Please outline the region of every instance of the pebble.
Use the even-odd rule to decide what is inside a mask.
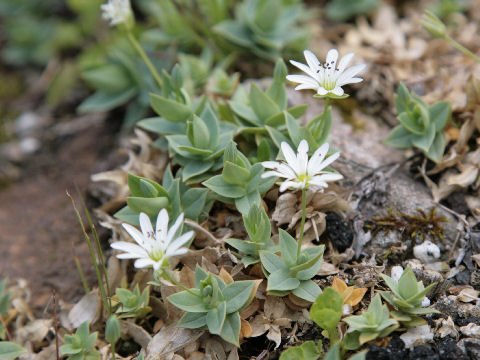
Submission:
[[[424,263],[432,263],[436,261],[436,260],[440,258],[440,250],[438,246],[433,243],[429,241],[426,241],[421,244],[414,247],[413,252],[415,257]]]

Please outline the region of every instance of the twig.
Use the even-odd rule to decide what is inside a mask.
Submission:
[[[222,241],[218,239],[210,232],[197,223],[189,219],[185,219],[184,223],[199,231],[206,235],[207,237],[217,245],[223,244],[222,243]]]
[[[54,317],[54,321],[55,337],[56,357],[57,360],[59,360],[60,359],[59,350],[58,329],[57,311],[56,294],[55,290],[54,289],[53,292],[53,297]]]

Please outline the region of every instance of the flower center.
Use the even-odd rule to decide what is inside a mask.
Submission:
[[[165,253],[164,252],[162,249],[153,249],[149,252],[149,256],[153,261],[158,262],[163,259]]]
[[[297,176],[298,183],[299,182],[306,183],[312,178],[309,175],[305,174],[301,174]]]

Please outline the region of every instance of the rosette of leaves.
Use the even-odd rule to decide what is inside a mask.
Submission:
[[[183,212],[186,218],[196,221],[206,217],[213,203],[213,198],[208,196],[210,190],[203,188],[189,188],[181,179],[181,174],[179,171],[174,178],[170,168],[168,166],[163,175],[162,186],[154,181],[146,178],[128,174],[128,184],[131,194],[127,199],[127,205],[114,215],[119,219],[125,221],[133,225],[139,226],[139,219],[138,215],[143,212],[150,216],[153,222],[162,208],[167,208],[172,220],[176,218]]]
[[[141,293],[140,291],[138,283],[132,291],[124,288],[117,288],[115,292],[115,296],[113,299],[114,301],[118,301],[117,308],[115,312],[117,314],[122,318],[142,318],[151,311],[151,307],[149,305],[149,296],[150,288],[149,286],[145,287]]]
[[[285,230],[279,229],[279,241],[281,256],[269,251],[262,250],[259,252],[262,268],[268,280],[267,287],[268,293],[275,296],[285,296],[291,293],[299,298],[312,302],[321,294],[321,290],[317,284],[311,280],[319,271],[323,259],[324,245],[307,248],[302,250],[299,257],[297,259],[297,243]]]
[[[308,40],[308,30],[300,26],[300,21],[305,15],[302,6],[302,2],[297,0],[244,0],[237,5],[235,13],[235,19],[228,19],[221,22],[215,26],[215,32],[221,36],[236,47],[239,51],[253,53],[258,56],[273,61],[282,56],[282,53],[288,52],[299,52],[307,46]]]
[[[270,178],[262,179],[261,176],[263,172],[263,166],[259,163],[251,165],[249,161],[236,147],[235,142],[232,142],[226,147],[223,158],[223,169],[221,175],[217,175],[212,177],[203,183],[204,185],[215,193],[220,201],[228,203],[233,203],[242,214],[248,214],[253,205],[261,206],[262,202],[262,195],[272,187],[277,178]]]
[[[344,321],[349,325],[350,329],[358,333],[360,345],[377,338],[381,338],[387,336],[392,332],[399,327],[397,320],[390,318],[390,313],[387,306],[382,304],[381,298],[378,293],[373,299],[368,308],[368,310],[362,312],[362,314],[357,316],[350,316],[345,318]]]
[[[435,313],[439,312],[435,309],[422,307],[422,302],[424,298],[429,292],[435,284],[434,282],[425,288],[422,281],[417,281],[414,273],[410,266],[408,266],[403,273],[398,282],[386,275],[382,274],[382,277],[392,292],[384,291],[380,292],[381,296],[390,304],[399,310],[391,313],[394,319],[395,319],[407,326],[415,326],[425,324],[425,320],[417,316]]]
[[[206,106],[201,116],[193,115],[192,119],[187,121],[186,134],[178,135],[171,135],[167,136],[170,152],[173,156],[173,161],[182,166],[182,176],[184,182],[191,183],[197,183],[210,177],[212,173],[218,170],[222,167],[222,155],[227,145],[231,140],[233,136],[233,131],[221,131],[216,114],[211,110],[210,106]]]
[[[228,104],[234,115],[234,121],[239,125],[244,127],[242,133],[265,133],[265,126],[277,128],[285,124],[285,117],[283,111],[287,110],[295,119],[304,114],[309,105],[300,105],[293,107],[287,109],[287,99],[285,82],[285,78],[287,74],[287,69],[283,60],[279,59],[276,63],[272,83],[265,92],[255,83],[251,82],[249,93],[243,86],[239,86],[232,99]]]
[[[395,102],[397,113],[397,117],[401,124],[394,128],[385,141],[386,144],[396,147],[403,148],[415,147],[423,151],[426,157],[437,163],[441,161],[446,147],[446,137],[443,130],[451,118],[451,106],[449,102],[441,101],[429,106],[422,101],[420,97],[413,93],[410,93],[404,84],[400,83],[397,95],[395,97]]]
[[[278,247],[274,244],[271,238],[271,226],[269,217],[263,207],[255,205],[252,205],[247,215],[243,214],[242,216],[244,225],[249,237],[249,240],[243,240],[232,238],[225,240],[227,243],[242,253],[241,260],[245,267],[260,262],[260,256],[259,251],[264,250],[275,253]]]
[[[88,321],[84,321],[77,329],[75,334],[71,335],[64,335],[64,344],[60,348],[60,353],[63,355],[68,355],[68,360],[95,360],[100,359],[100,353],[95,349],[96,341],[97,343],[98,331],[90,334]]]
[[[185,311],[185,313],[176,326],[191,329],[202,329],[207,330],[212,334],[218,335],[227,341],[239,347],[239,338],[241,325],[241,321],[239,312],[251,302],[256,292],[258,286],[261,280],[231,281],[227,283],[221,278],[204,270],[197,265],[195,272],[195,287],[169,296],[168,299],[173,305],[180,309]]]
[[[88,86],[96,91],[88,97],[79,105],[78,110],[81,112],[90,112],[109,111],[115,108],[128,104],[124,120],[124,126],[128,127],[133,125],[148,113],[150,106],[149,93],[158,89],[153,78],[146,67],[136,55],[130,45],[121,41],[117,41],[106,49],[107,55],[102,62],[96,61],[92,64],[87,63],[84,67],[81,76]]]

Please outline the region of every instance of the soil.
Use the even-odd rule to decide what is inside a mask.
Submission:
[[[1,256],[0,271],[0,278],[9,277],[13,279],[22,278],[27,280],[32,294],[31,305],[35,311],[42,311],[48,303],[54,289],[61,300],[72,301],[77,299],[84,293],[80,277],[75,265],[74,256],[78,257],[89,284],[93,284],[95,280],[87,246],[76,218],[70,200],[66,195],[67,189],[73,196],[76,184],[84,197],[92,173],[106,169],[109,164],[104,160],[110,157],[104,153],[112,146],[112,132],[102,122],[72,135],[56,139],[51,143],[43,146],[41,152],[29,159],[23,166],[21,179],[0,190],[0,252]],[[77,206],[81,207],[79,202],[77,196]]]

